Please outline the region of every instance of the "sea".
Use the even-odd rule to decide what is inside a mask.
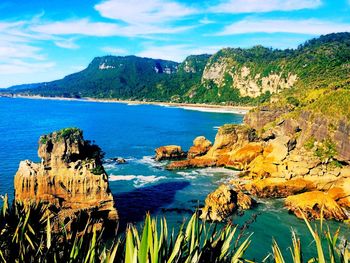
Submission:
[[[192,108],[169,107],[165,105],[152,105],[82,101],[52,100],[15,98],[0,98],[0,195],[7,193],[12,200],[14,195],[13,180],[21,160],[39,161],[37,154],[39,136],[67,127],[78,127],[84,131],[84,137],[98,144],[105,153],[104,167],[109,176],[110,185],[121,220],[121,227],[125,227],[126,223],[140,225],[147,211],[155,217],[166,217],[171,228],[177,228],[199,208],[203,206],[206,196],[220,185],[237,177],[237,171],[221,168],[211,168],[170,171],[165,170],[166,162],[156,162],[153,158],[157,147],[171,144],[180,145],[186,150],[191,146],[194,138],[202,135],[213,142],[218,129],[222,125],[228,123],[240,124],[243,120],[243,115],[224,112],[197,111]],[[283,206],[283,199],[258,199],[258,206],[239,215],[235,214],[230,218],[244,238],[252,233],[252,242],[245,255],[260,262],[269,255],[273,238],[277,241],[282,251],[290,261],[291,232],[295,231],[300,237],[306,255],[315,254],[315,245],[304,222],[288,212]],[[326,223],[334,233],[339,227],[341,231],[340,240],[350,240],[350,228],[347,224],[330,221]],[[117,157],[124,158],[127,162],[123,164],[118,164],[110,159]],[[320,225],[317,221],[311,225]]]

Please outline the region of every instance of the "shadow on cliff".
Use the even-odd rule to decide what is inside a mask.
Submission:
[[[175,195],[178,190],[181,190],[188,186],[191,183],[184,181],[180,182],[167,182],[145,187],[135,189],[134,191],[114,195],[114,198],[120,219],[119,224],[119,229],[124,230],[127,223],[137,223],[143,220],[145,215],[148,211],[153,214],[160,209],[165,206],[171,204],[174,200]]]

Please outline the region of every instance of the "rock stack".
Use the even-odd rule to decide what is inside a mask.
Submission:
[[[117,211],[114,206],[114,202],[112,194],[109,188],[108,177],[102,165],[102,161],[103,153],[99,147],[84,139],[82,131],[75,128],[68,128],[46,135],[40,137],[39,144],[38,155],[41,159],[41,163],[36,163],[27,160],[21,161],[14,180],[15,194],[15,200],[26,204],[42,202],[47,204],[51,207],[57,208],[57,222],[66,222],[66,218],[75,218],[79,213],[83,211],[88,214],[91,219],[104,223],[116,223],[118,218]]]

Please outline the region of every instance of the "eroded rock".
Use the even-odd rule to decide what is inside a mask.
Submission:
[[[243,209],[241,210],[250,209],[254,204],[255,206],[255,201],[248,195],[240,191],[233,190],[230,186],[224,185],[220,185],[218,189],[208,195],[205,201],[205,206],[202,210],[202,213],[200,217],[202,220],[216,221],[220,222],[224,220],[234,212],[238,209]]]
[[[156,154],[155,158],[157,161],[166,160],[182,159],[186,157],[186,153],[182,150],[181,146],[173,145],[166,145],[168,146],[163,146],[158,148],[155,150]]]
[[[326,219],[333,219],[338,221],[342,221],[348,219],[347,215],[339,205],[332,197],[332,196],[324,192],[318,191],[309,192],[287,197],[285,201],[285,205],[289,211],[294,213],[298,217],[303,219],[303,213],[307,219],[321,219],[321,210],[323,210],[323,217]]]
[[[195,138],[193,142],[193,146],[189,149],[187,157],[190,159],[204,155],[208,152],[212,145],[212,143],[207,139],[203,136],[199,136]]]
[[[313,183],[310,181],[305,180],[300,178],[296,179],[287,180],[283,178],[267,178],[255,180],[245,186],[246,190],[247,190],[252,194],[259,197],[264,198],[281,198],[296,194],[314,190],[316,189]]]
[[[106,222],[115,223],[118,218],[117,210],[115,208],[112,194],[109,188],[108,177],[102,165],[102,160],[103,154],[101,150],[97,145],[93,145],[88,141],[84,140],[82,131],[78,129],[63,129],[63,130],[42,136],[39,141],[39,147],[38,154],[41,159],[41,163],[35,163],[31,161],[22,161],[16,174],[14,179],[15,195],[15,200],[23,202],[25,204],[43,202],[56,207],[58,211],[58,221],[61,222],[67,218],[74,218],[77,213],[81,211],[87,212],[92,218]]]

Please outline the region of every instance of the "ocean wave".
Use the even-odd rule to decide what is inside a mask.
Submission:
[[[147,184],[154,183],[160,180],[166,179],[166,177],[164,176],[158,176],[152,175],[148,176],[142,175],[115,175],[112,174],[109,176],[109,180],[112,181],[134,181],[134,186],[137,187],[141,187]]]
[[[144,164],[148,166],[152,166],[151,167],[159,169],[164,167],[164,164],[163,164],[159,162],[154,159],[154,156],[143,156],[142,159],[140,159],[136,160],[137,163]]]
[[[183,178],[190,179],[195,179],[198,175],[199,174],[195,171],[192,171],[188,172],[180,171],[182,172],[178,172],[175,174],[182,176]]]
[[[205,168],[188,171],[184,171],[176,172],[176,174],[181,176],[187,179],[195,179],[199,177],[208,176],[214,176],[220,174],[222,174],[226,176],[220,180],[226,181],[224,182],[226,182],[231,180],[236,177],[239,172],[237,171],[232,170],[224,168],[212,167],[214,168],[208,167],[210,168]]]

